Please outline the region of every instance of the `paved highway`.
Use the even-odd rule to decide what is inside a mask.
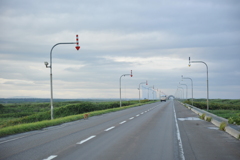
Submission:
[[[0,139],[0,159],[13,160],[61,160],[77,160],[75,159],[86,160],[152,160],[165,159],[169,160],[180,159],[187,159],[191,160],[198,159],[240,159],[240,142],[226,133],[215,128],[211,123],[198,119],[196,114],[187,109],[178,102],[170,100],[166,102],[159,102],[98,116],[91,117],[87,120],[81,120],[37,131],[5,137]]]

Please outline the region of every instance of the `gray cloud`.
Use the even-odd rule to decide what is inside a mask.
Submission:
[[[239,98],[239,79],[240,57],[239,53],[240,47],[240,10],[239,12],[240,2],[236,0],[226,1],[222,0],[198,1],[187,0],[181,1],[104,1],[62,1],[33,1],[25,0],[21,1],[13,0],[9,1],[3,0],[0,4],[0,61],[2,65],[0,72],[0,86],[7,94],[0,94],[0,97],[25,95],[27,96],[46,97],[46,93],[49,93],[49,69],[45,68],[43,61],[49,61],[50,50],[55,43],[62,42],[75,42],[75,34],[79,34],[80,51],[75,51],[75,45],[63,45],[55,47],[53,51],[53,73],[55,93],[59,98],[86,98],[99,97],[118,97],[119,80],[120,76],[133,70],[134,76],[130,78],[124,77],[123,82],[128,90],[128,96],[132,98],[137,97],[137,87],[140,82],[148,80],[150,84],[162,89],[169,94],[174,94],[182,75],[192,77],[196,86],[196,97],[205,97],[204,93],[206,78],[206,67],[202,64],[193,64],[189,69],[188,64],[188,56],[193,60],[206,62],[209,66],[209,73],[211,98]],[[61,91],[68,92],[67,97]],[[85,93],[80,94],[81,90]]]

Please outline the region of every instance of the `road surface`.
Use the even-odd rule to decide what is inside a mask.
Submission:
[[[51,127],[41,130],[5,137],[0,139],[0,159],[13,160],[66,160],[132,160],[157,160],[162,159],[170,160],[185,159],[189,160],[200,159],[218,160],[225,159],[240,159],[240,142],[226,133],[217,129],[211,123],[198,119],[197,115],[186,108],[176,101],[170,100],[166,102],[158,102],[98,116],[91,117],[87,120],[81,120],[57,126]]]

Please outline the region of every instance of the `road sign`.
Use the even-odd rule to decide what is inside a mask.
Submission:
[[[78,40],[78,35],[76,35],[76,45],[78,46],[75,47],[78,51],[80,48]]]

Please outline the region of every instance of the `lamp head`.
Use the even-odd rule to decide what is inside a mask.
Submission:
[[[44,62],[44,63],[47,69],[48,63],[49,62]]]
[[[189,66],[188,64],[189,68],[191,65],[190,60],[190,56],[189,59]]]

